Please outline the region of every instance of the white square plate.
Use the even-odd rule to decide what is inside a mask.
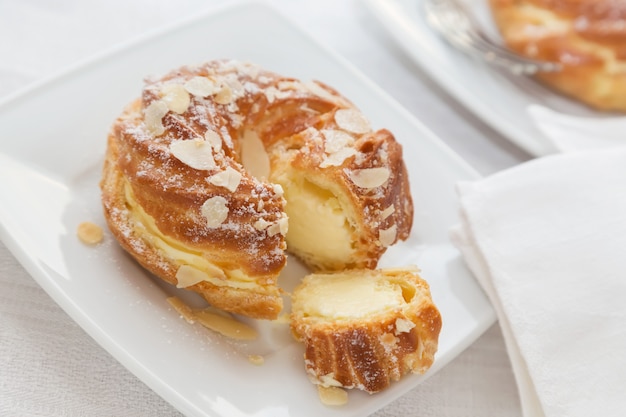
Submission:
[[[545,129],[556,129],[577,130],[580,124],[614,118],[614,114],[598,112],[556,93],[525,76],[516,76],[478,60],[471,58],[450,46],[430,28],[424,13],[423,0],[365,0],[366,5],[411,58],[438,84],[474,114],[511,141],[534,156],[540,156],[557,152],[557,148]],[[486,32],[495,38],[499,37],[485,0],[466,0],[471,6],[471,10]],[[536,113],[537,109],[544,109],[541,114],[552,111],[557,115],[562,115],[553,127],[551,123],[545,126],[545,117],[539,118]],[[569,148],[566,140],[559,148]],[[616,142],[610,136],[607,143]]]
[[[78,241],[75,231],[81,221],[91,221],[104,226],[98,186],[107,130],[124,105],[139,94],[144,76],[162,73],[177,66],[219,58],[233,58],[254,62],[280,73],[306,79],[317,78],[340,90],[371,117],[372,126],[389,128],[403,145],[409,169],[416,212],[413,233],[409,240],[389,250],[380,265],[417,264],[431,285],[434,299],[441,311],[444,323],[435,364],[426,376],[409,376],[377,396],[351,391],[349,405],[331,410],[334,416],[365,416],[392,401],[444,366],[470,344],[496,319],[489,303],[448,240],[448,228],[456,222],[457,210],[454,183],[478,177],[471,169],[389,97],[338,56],[320,46],[267,5],[256,3],[241,3],[190,20],[138,40],[93,59],[0,103],[0,189],[0,237],[36,280],[64,310],[100,344],[147,385],[188,416],[317,416],[329,413],[304,373],[303,346],[293,341],[285,324],[253,322],[262,334],[260,340],[247,344],[237,344],[196,325],[185,323],[166,301],[166,296],[181,292],[151,277],[126,255],[107,232],[101,245],[89,248]],[[265,364],[254,367],[246,358],[249,353],[264,354]],[[290,259],[290,270],[298,270],[296,260]]]

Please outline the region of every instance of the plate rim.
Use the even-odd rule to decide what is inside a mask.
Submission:
[[[455,100],[459,102],[463,107],[521,149],[535,157],[546,156],[558,152],[555,146],[541,132],[537,132],[534,136],[517,128],[515,125],[491,116],[492,108],[479,100],[474,99],[472,92],[459,83],[452,77],[447,76],[445,71],[437,71],[435,60],[426,59],[425,54],[421,54],[409,46],[406,40],[407,36],[420,38],[423,36],[417,32],[423,30],[421,22],[416,24],[409,16],[401,13],[402,5],[402,0],[364,0],[364,3],[384,28],[401,47],[404,52],[412,58],[425,72],[434,81]],[[419,6],[420,2],[416,0],[415,4]],[[540,137],[539,142],[535,136]]]

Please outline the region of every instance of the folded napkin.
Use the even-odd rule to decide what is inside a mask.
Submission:
[[[537,159],[478,181],[458,184],[461,212],[460,224],[451,231],[452,239],[489,297],[497,313],[519,389],[524,417],[626,416],[626,147],[612,149],[560,154]]]
[[[565,152],[619,147],[626,145],[626,116],[618,116],[609,114],[590,116],[577,116],[563,113],[534,103],[527,110],[535,125],[554,146],[558,151]]]

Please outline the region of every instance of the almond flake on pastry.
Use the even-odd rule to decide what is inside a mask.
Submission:
[[[229,213],[229,209],[225,198],[220,196],[215,196],[206,200],[203,204],[201,208],[202,215],[206,218],[208,228],[212,228],[219,227],[226,219]]]
[[[216,166],[213,155],[213,150],[211,144],[204,140],[200,139],[194,139],[190,140],[179,140],[171,142],[169,148],[172,155],[185,164],[197,170],[212,170]]]
[[[159,136],[164,133],[165,129],[162,123],[163,117],[167,114],[169,110],[168,105],[164,101],[160,100],[156,100],[151,103],[148,106],[145,110],[144,116],[145,118],[145,125],[149,132],[156,136]]]
[[[211,129],[209,129],[205,132],[204,137],[204,139],[210,144],[215,152],[219,152],[222,148],[222,140],[219,134],[215,131]]]
[[[390,175],[389,169],[385,167],[377,167],[373,168],[369,168],[353,170],[349,173],[349,175],[354,184],[361,188],[370,189],[378,187],[384,184],[389,179]]]
[[[369,121],[365,117],[361,112],[355,109],[339,109],[335,114],[335,121],[340,128],[352,133],[361,134],[366,133],[371,130]]]
[[[379,234],[379,241],[383,247],[388,247],[392,245],[396,241],[397,233],[397,227],[395,224],[387,229],[380,229]]]
[[[381,212],[381,219],[383,219],[383,220],[387,218],[394,213],[395,209],[394,205],[392,203],[390,206],[385,209]]]
[[[190,102],[190,98],[189,94],[182,85],[178,84],[167,84],[162,87],[161,92],[162,96],[161,100],[167,104],[169,110],[177,114],[181,114],[185,112],[189,106]]]
[[[240,183],[242,178],[242,174],[231,167],[227,167],[225,170],[213,175],[207,179],[208,182],[214,185],[226,188],[231,192],[235,192],[238,187]]]
[[[190,79],[184,84],[184,88],[191,94],[198,97],[208,97],[216,92],[216,87],[214,83],[208,78],[203,76],[197,76]]]

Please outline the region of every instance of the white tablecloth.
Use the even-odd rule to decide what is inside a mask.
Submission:
[[[0,403],[0,416],[175,416],[180,414],[135,377],[100,347],[57,306],[25,271],[0,242]],[[402,51],[387,34],[377,20],[359,1],[303,0],[271,0],[272,3],[314,37],[348,59],[404,106],[481,173],[489,174],[531,158],[475,118],[432,82]],[[94,0],[90,1],[68,0],[1,0],[0,5],[0,97],[115,44],[149,30],[226,2],[222,0]],[[520,416],[519,399],[499,328],[497,323],[455,360],[420,386],[376,413],[377,417],[390,416],[453,417]]]

